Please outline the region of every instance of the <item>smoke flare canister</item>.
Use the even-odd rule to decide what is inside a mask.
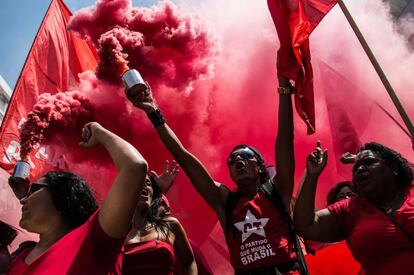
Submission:
[[[131,69],[127,71],[122,75],[122,79],[126,89],[126,93],[129,98],[136,98],[142,95],[148,88],[140,73],[136,70],[135,69]]]
[[[16,183],[26,183],[28,180],[30,172],[30,165],[28,162],[24,161],[17,161],[15,166],[10,180]]]

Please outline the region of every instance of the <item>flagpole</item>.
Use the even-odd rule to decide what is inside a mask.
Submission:
[[[375,69],[393,102],[410,133],[412,138],[414,136],[414,127],[400,101],[382,69],[373,53],[366,41],[364,37],[353,18],[343,1],[344,0],[338,0],[338,3],[348,21],[356,35],[363,48]]]
[[[376,101],[376,104],[390,119],[395,122],[398,127],[411,139],[412,139],[412,137],[408,131],[396,120],[398,119],[396,119],[382,106],[378,103]]]

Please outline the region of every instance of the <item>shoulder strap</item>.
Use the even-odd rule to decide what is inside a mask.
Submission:
[[[270,179],[261,185],[260,189],[263,193],[267,195],[276,208],[279,209],[280,213],[287,218],[288,225],[289,235],[290,240],[294,242],[297,258],[300,268],[300,275],[307,275],[309,274],[307,266],[300,242],[300,240],[295,231],[292,219],[287,210],[284,204],[282,199],[274,186],[273,182]]]
[[[382,208],[378,206],[375,207],[385,214],[392,223],[407,237],[410,241],[414,243],[414,238],[401,224],[396,221],[393,215],[393,213],[391,209],[387,210]]]
[[[226,220],[225,236],[227,240],[227,238],[230,231],[231,231],[234,237],[235,234],[237,229],[234,226],[232,220],[232,213],[241,197],[240,191],[238,190],[237,190],[233,192],[230,192],[226,200],[225,210]]]

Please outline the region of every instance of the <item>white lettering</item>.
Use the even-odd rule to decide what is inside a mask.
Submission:
[[[47,162],[51,165],[55,167],[57,167],[61,169],[66,169],[66,163],[63,156],[60,152],[56,151],[55,152],[52,159],[48,159]]]
[[[41,159],[45,160],[48,159],[48,152],[47,147],[49,146],[42,146],[42,148],[41,146],[37,152],[36,152],[35,156],[37,159]]]
[[[17,160],[16,161],[20,160],[20,145],[17,141],[13,140],[12,140],[7,148],[3,157],[3,162],[8,163],[12,163],[13,160]]]
[[[272,249],[267,249],[263,246],[260,248],[255,248],[254,252],[253,250],[248,251],[251,253],[246,253],[247,251],[242,252],[244,256],[240,258],[243,265],[247,265],[249,264],[268,257],[274,256],[276,255],[273,251]]]
[[[22,126],[27,120],[26,118],[23,118],[19,121],[18,126],[19,131],[20,130]]]

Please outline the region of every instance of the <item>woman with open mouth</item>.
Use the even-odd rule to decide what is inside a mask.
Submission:
[[[139,198],[135,195],[142,190],[147,175],[147,163],[140,153],[130,144],[95,122],[85,124],[82,133],[83,141],[79,144],[87,149],[101,145],[108,151],[118,171],[117,176],[107,194],[101,207],[99,207],[88,185],[82,178],[68,171],[51,171],[30,185],[26,195],[19,200],[22,206],[22,215],[19,226],[28,231],[39,235],[39,240],[35,246],[26,247],[14,257],[7,273],[11,275],[32,274],[71,274],[75,275],[82,274],[94,275],[121,274],[122,250],[125,238],[131,227],[131,221]]]
[[[152,275],[170,275],[175,274],[192,275],[197,274],[197,267],[192,250],[183,227],[177,219],[170,214],[170,209],[163,197],[161,189],[159,184],[153,175],[147,175],[145,181],[144,187],[139,196],[139,200],[135,210],[132,225],[132,229],[128,235],[125,244],[125,251],[123,257],[123,275],[133,274]],[[181,273],[175,273],[176,258],[178,258],[181,268]]]
[[[277,173],[275,177],[270,178],[265,166],[264,159],[257,149],[251,146],[243,144],[234,147],[227,160],[227,164],[231,178],[237,186],[237,191],[233,192],[226,186],[215,181],[200,161],[185,148],[173,131],[167,124],[153,98],[150,87],[140,98],[128,98],[132,104],[146,112],[162,141],[189,178],[195,188],[215,212],[225,233],[231,261],[237,275],[275,274],[307,274],[306,264],[290,218],[290,207],[294,184],[293,118],[292,101],[291,97],[294,89],[287,77],[279,76],[279,101],[278,132],[274,148],[277,159],[276,165]],[[267,192],[261,187],[267,186]]]
[[[345,239],[354,257],[361,265],[366,275],[398,274],[403,275],[413,274],[414,264],[414,205],[413,170],[408,161],[395,151],[381,144],[373,142],[366,144],[359,149],[353,167],[353,182],[355,195],[330,205],[326,208],[315,212],[314,206],[317,181],[327,162],[327,151],[322,150],[319,141],[316,148],[308,157],[303,186],[297,200],[294,212],[294,220],[296,229],[304,238],[324,242],[338,242]]]

